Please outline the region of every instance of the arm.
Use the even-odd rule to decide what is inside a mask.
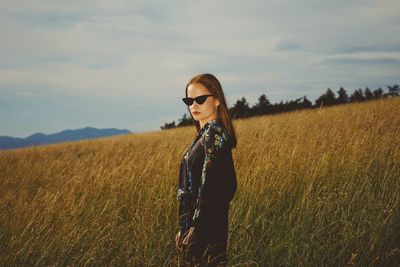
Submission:
[[[205,156],[201,176],[201,181],[199,189],[193,217],[193,226],[197,228],[196,226],[202,225],[207,215],[210,203],[212,205],[210,201],[214,194],[218,180],[220,175],[217,171],[221,158],[223,155],[222,151],[225,147],[227,139],[226,134],[219,128],[212,126],[204,133],[201,143],[203,145]]]

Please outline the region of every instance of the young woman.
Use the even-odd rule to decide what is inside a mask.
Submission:
[[[186,105],[197,130],[197,135],[194,139],[185,153],[180,163],[178,192],[177,197],[179,204],[179,221],[180,229],[175,239],[176,245],[181,252],[184,260],[184,266],[223,266],[227,264],[228,215],[229,205],[237,189],[236,175],[231,150],[236,147],[236,136],[221,85],[215,76],[211,74],[201,74],[192,78],[186,86],[186,97],[182,99]]]

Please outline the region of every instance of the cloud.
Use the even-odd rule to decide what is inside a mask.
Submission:
[[[28,92],[16,91],[14,92],[18,95],[19,95],[27,97],[29,97],[33,96],[33,93]]]
[[[160,118],[180,117],[185,108],[178,105],[187,81],[196,74],[206,72],[214,73],[220,80],[232,104],[242,95],[254,102],[263,92],[274,102],[306,95],[312,101],[327,88],[341,85],[355,87],[366,84],[383,86],[398,78],[400,22],[398,1],[315,1],[254,1],[250,3],[235,1],[203,1],[199,2],[163,1],[23,1],[17,0],[4,2],[0,8],[0,58],[0,93],[15,91],[15,97],[54,96],[53,101],[60,104],[67,95],[80,105],[65,104],[64,112],[68,113],[70,109],[85,110],[85,102],[77,99],[88,101],[93,97],[108,108],[110,113],[107,118],[120,123],[128,121],[117,118],[124,112],[132,112],[131,120],[136,122],[145,129],[158,128]],[[0,108],[0,112],[7,115],[24,108],[25,102],[12,102],[3,97],[2,104],[10,109]],[[12,128],[12,121],[28,119],[21,116],[2,124],[1,132]],[[29,113],[43,117],[44,110]],[[124,111],[118,108],[118,103],[126,103]],[[135,99],[130,107],[126,101]],[[50,113],[47,120],[54,120]],[[93,104],[92,109],[101,107]],[[40,104],[41,98],[34,98]],[[65,123],[69,121],[66,114]]]
[[[298,42],[288,40],[285,40],[278,42],[275,46],[274,50],[279,51],[298,51],[303,49],[304,48],[303,44],[302,44]]]
[[[350,53],[371,52],[381,52],[379,53],[388,52],[400,52],[400,42],[398,43],[379,43],[375,44],[365,45],[348,46],[338,49],[337,51],[341,53]]]
[[[329,56],[324,59],[318,64],[327,65],[382,65],[386,66],[395,65],[400,65],[400,53],[392,53],[388,52],[380,53],[361,52],[359,53],[341,54],[337,54],[333,56]]]

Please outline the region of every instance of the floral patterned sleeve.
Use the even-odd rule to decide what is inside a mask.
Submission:
[[[204,148],[205,155],[201,175],[201,181],[199,189],[193,217],[193,226],[199,225],[200,221],[205,219],[207,212],[210,202],[215,195],[218,183],[221,183],[218,170],[220,166],[217,166],[221,163],[220,158],[225,155],[222,152],[226,144],[227,137],[222,128],[216,125],[213,125],[203,133],[203,137],[200,141]]]

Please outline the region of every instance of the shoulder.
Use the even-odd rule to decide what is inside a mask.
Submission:
[[[219,124],[211,124],[204,132],[200,141],[204,147],[207,153],[208,152],[212,152],[224,149],[227,145],[228,137],[225,131],[223,126]]]

